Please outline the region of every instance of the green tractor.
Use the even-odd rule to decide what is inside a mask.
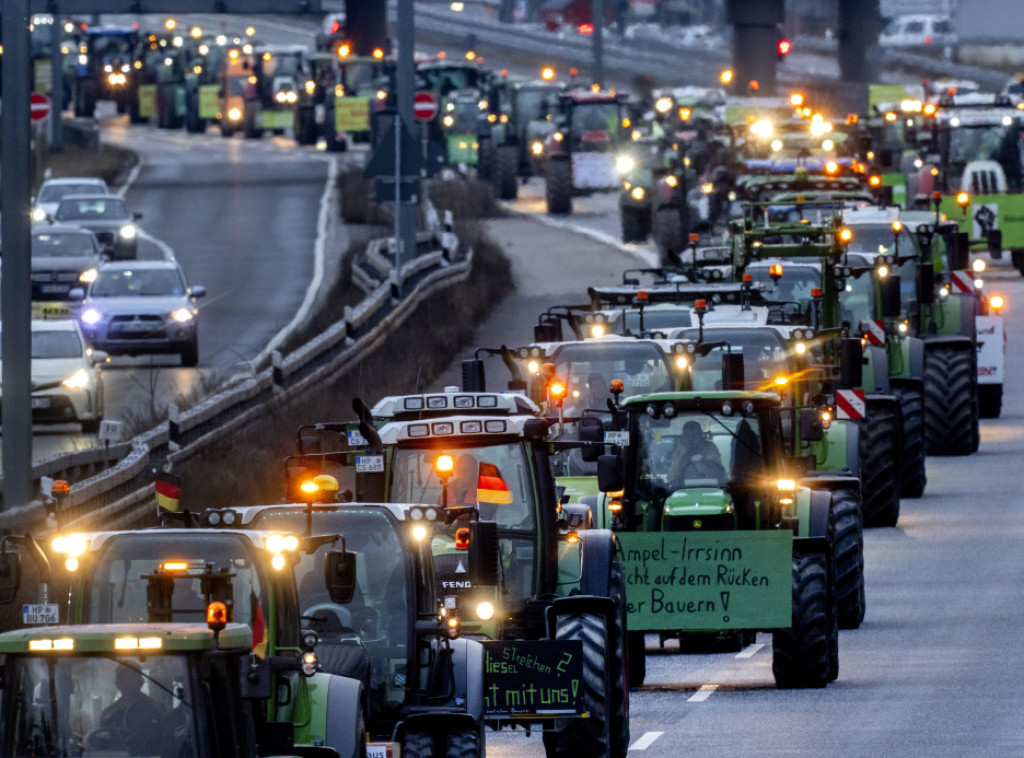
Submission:
[[[598,457],[598,488],[612,494],[608,507],[614,515],[614,528],[623,548],[630,643],[630,682],[644,681],[646,631],[667,635],[738,635],[741,642],[756,630],[773,630],[773,675],[778,688],[823,687],[838,676],[838,625],[835,557],[831,546],[836,493],[797,486],[784,454],[779,397],[772,393],[721,391],[636,395],[616,406],[614,424],[604,434],[614,453]]]
[[[502,78],[492,83],[492,112],[488,117],[491,124],[491,139],[495,152],[492,178],[496,196],[503,200],[513,200],[517,197],[519,182],[543,174],[543,158],[546,140],[555,131],[554,120],[563,86],[548,79],[525,81]]]
[[[246,663],[246,678],[263,702],[268,728],[293,735],[296,744],[329,746],[342,756],[364,755],[366,695],[363,683],[356,677],[323,672],[314,651],[318,638],[302,628],[294,572],[300,554],[340,541],[336,534],[304,538],[276,533],[178,527],[132,531],[62,534],[53,539],[52,550],[62,559],[54,582],[68,588],[66,604],[25,606],[25,623],[86,624],[95,629],[110,625],[134,625],[143,633],[152,625],[200,622],[215,617],[226,623],[243,623],[252,630],[248,643],[253,655]],[[330,551],[324,570],[324,582],[334,602],[345,603],[353,589],[352,556],[342,549]],[[20,581],[20,553],[9,552],[2,556],[6,570],[1,600],[13,601]],[[44,586],[49,584],[49,567],[45,557],[31,538],[20,538],[37,564]],[[221,524],[233,518],[224,514]]]
[[[291,724],[268,724],[262,702],[267,699],[251,666],[251,628],[213,617],[206,623],[131,623],[52,626],[4,632],[0,637],[0,752],[6,755],[124,756],[145,755],[252,758],[298,752],[309,758],[337,758],[338,752],[325,746],[294,746]]]
[[[577,696],[550,695],[558,702],[525,701],[513,692],[487,702],[485,717],[492,726],[543,723],[545,746],[550,756],[577,755],[583,750],[601,756],[625,756],[629,741],[624,582],[617,545],[611,531],[592,528],[589,508],[560,504],[550,462],[559,443],[549,439],[549,422],[537,416],[538,407],[522,394],[463,391],[451,387],[443,392],[384,398],[371,409],[356,401],[359,422],[323,423],[299,429],[299,455],[288,460],[292,493],[305,478],[328,472],[359,501],[438,503],[423,512],[423,520],[441,520],[447,525],[431,544],[436,577],[443,594],[457,596],[459,605],[471,610],[461,618],[462,628],[489,640],[505,652],[491,656],[537,655],[546,660],[563,654],[580,663]],[[471,564],[488,567],[487,578],[475,582],[467,572]],[[471,562],[470,553],[476,549],[483,553]]]
[[[370,751],[400,749],[403,756],[484,755],[483,646],[471,636],[478,632],[471,619],[476,610],[460,605],[454,593],[439,594],[434,578],[430,542],[440,537],[445,522],[422,518],[428,508],[401,504],[337,503],[337,482],[328,475],[303,481],[311,491],[301,491],[305,504],[250,506],[232,510],[234,520],[241,528],[287,534],[331,533],[341,535],[354,564],[355,589],[347,603],[335,603],[325,585],[322,568],[331,552],[329,544],[322,544],[313,552],[299,554],[298,589],[302,618],[320,638],[315,651],[324,670],[361,678],[367,691],[367,725]],[[227,511],[220,509],[197,514],[200,522],[223,521]]]

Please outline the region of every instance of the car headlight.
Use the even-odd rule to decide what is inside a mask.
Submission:
[[[119,235],[126,240],[131,240],[136,238],[137,234],[137,228],[132,224],[126,224],[120,228]]]
[[[171,317],[175,322],[184,323],[191,321],[195,315],[189,308],[181,308],[171,312]]]
[[[88,386],[91,382],[91,378],[88,372],[84,369],[78,369],[76,372],[62,382],[62,385],[67,388],[73,390]]]
[[[619,156],[616,160],[616,165],[617,171],[621,174],[625,174],[631,172],[635,166],[635,161],[631,156],[627,156]]]
[[[94,325],[98,323],[102,320],[102,314],[97,310],[93,308],[87,308],[81,315],[82,322],[88,325]]]
[[[79,281],[85,283],[91,283],[96,280],[97,274],[97,269],[91,268],[82,272],[79,277]]]
[[[33,221],[40,222],[47,220],[47,215],[45,211],[41,208],[34,208],[31,212],[31,217]]]

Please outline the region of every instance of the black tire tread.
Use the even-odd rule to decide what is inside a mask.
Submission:
[[[866,600],[864,582],[863,538],[859,492],[853,489],[839,489],[832,494],[832,510],[829,527],[835,570],[838,623],[840,629],[856,629],[861,625],[866,611]]]
[[[906,386],[893,386],[893,392],[900,400],[903,428],[901,498],[920,498],[924,493],[927,481],[925,460],[926,456],[924,422],[924,401],[923,392],[914,387]]]
[[[518,154],[515,145],[499,145],[496,150],[494,183],[497,195],[502,200],[515,200],[518,193],[518,179],[517,172]]]
[[[405,758],[434,758],[435,752],[435,738],[433,733],[422,731],[411,731],[405,733],[401,745],[401,755]]]
[[[975,370],[973,358],[967,350],[951,346],[939,345],[926,349],[925,366],[924,403],[927,450],[928,455],[968,455],[976,450],[975,438],[978,419]]]
[[[480,758],[481,754],[480,735],[478,731],[473,729],[459,729],[449,733],[447,737],[446,758]]]
[[[643,242],[647,235],[644,233],[641,210],[633,206],[625,205],[627,206],[620,206],[621,234],[623,243]]]
[[[559,616],[556,623],[556,639],[582,640],[583,644],[583,686],[584,700],[590,715],[587,719],[575,718],[557,720],[554,739],[556,756],[573,756],[588,755],[601,756],[610,755],[611,745],[609,729],[609,684],[608,657],[605,651],[609,636],[604,621],[600,616],[584,613],[570,613]]]
[[[898,521],[900,505],[900,476],[899,453],[895,442],[898,438],[897,417],[888,407],[869,404],[866,418],[859,435],[859,453],[862,494],[862,514],[864,527],[894,527]]]
[[[652,234],[661,254],[662,261],[671,264],[676,263],[686,243],[684,225],[678,209],[669,207],[655,210],[652,221]]]
[[[545,188],[548,214],[559,215],[568,215],[572,213],[572,194],[573,187],[572,164],[570,159],[550,159],[547,164],[545,179]]]
[[[827,569],[825,557],[819,554],[807,554],[793,557],[792,571],[793,581],[792,596],[793,600],[792,627],[776,630],[773,635],[773,672],[777,687],[781,689],[798,688],[820,688],[827,684],[830,675],[831,625],[828,610]]]

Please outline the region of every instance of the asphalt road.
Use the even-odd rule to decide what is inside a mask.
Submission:
[[[1024,368],[1018,301],[1024,302],[1024,279],[1004,269],[990,274],[988,289],[1007,296],[1007,387],[1001,419],[983,421],[981,451],[970,458],[928,458],[928,485],[924,498],[903,501],[897,528],[868,530],[865,539],[867,614],[861,629],[840,632],[840,676],[824,690],[780,691],[773,686],[770,635],[759,635],[757,643],[738,654],[693,655],[660,650],[657,636],[648,635],[648,676],[644,687],[631,693],[631,754],[657,756],[808,756],[1007,756],[1024,754],[1024,725],[1018,711],[1024,700],[1024,679],[1013,641],[1024,620],[1020,586],[1024,562],[1019,546],[1024,535],[1024,520],[1017,467],[1024,449],[1024,411],[1017,380]],[[475,345],[515,344],[530,340],[537,315],[551,304],[582,301],[587,284],[617,281],[624,266],[635,266],[649,251],[599,242],[618,219],[603,207],[613,196],[596,196],[576,203],[578,214],[554,221],[536,217],[528,195],[512,205],[515,215],[489,225],[513,262],[514,291],[478,329]],[[488,733],[487,756],[544,756],[540,737],[519,732]],[[500,389],[507,376],[498,360],[488,363],[488,387]],[[459,382],[459,364],[456,360],[434,388]]]

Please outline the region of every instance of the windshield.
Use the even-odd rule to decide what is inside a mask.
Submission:
[[[668,391],[673,390],[673,379],[665,356],[655,343],[647,342],[618,341],[567,344],[558,351],[555,358],[556,375],[568,383],[568,394],[564,404],[566,415],[581,415],[584,409],[605,408],[611,380],[622,380],[624,387],[623,398],[638,394]],[[595,405],[595,398],[585,392],[596,387],[603,388]]]
[[[104,191],[104,188],[98,186],[94,183],[63,183],[61,184],[48,184],[42,188],[38,197],[38,202],[43,203],[52,203],[57,202],[68,196],[77,195],[90,195]]]
[[[259,554],[247,537],[235,534],[199,533],[188,535],[147,533],[113,536],[95,558],[95,570],[86,581],[86,596],[83,604],[86,623],[150,622],[146,596],[151,576],[167,561],[186,562],[189,569],[175,574],[172,602],[172,622],[205,621],[207,600],[200,577],[204,570],[233,575],[231,581],[234,603],[234,622],[251,625],[260,603],[266,604],[266,586]]]
[[[756,417],[714,416],[694,411],[683,411],[670,418],[654,419],[645,413],[637,414],[639,443],[638,461],[640,480],[650,489],[661,488],[670,493],[688,487],[721,487],[731,481],[747,481],[763,471],[760,425]]]
[[[299,598],[303,616],[320,635],[321,644],[331,646],[357,634],[370,658],[371,676],[370,700],[377,700],[373,708],[400,705],[404,699],[404,688],[394,686],[393,671],[406,666],[411,631],[409,582],[415,580],[407,548],[397,530],[403,526],[382,510],[366,510],[348,507],[335,511],[313,511],[313,534],[339,534],[344,537],[346,550],[356,553],[356,588],[351,601],[344,605],[333,604],[326,591],[324,581],[324,553],[338,547],[333,544],[321,546],[313,555],[302,553],[295,573],[299,580]],[[295,532],[305,531],[306,515],[304,509],[266,509],[256,516],[250,525],[263,530]],[[421,593],[419,612],[435,613],[439,603],[431,593]]]
[[[31,359],[51,359],[80,358],[83,353],[82,345],[78,335],[75,331],[67,330],[48,330],[44,331],[33,331],[31,338]]]
[[[776,281],[770,275],[770,267],[766,265],[751,265],[745,271],[751,274],[755,285],[761,285],[767,299],[775,301],[794,302],[799,304],[801,310],[805,310],[811,299],[813,288],[821,287],[821,274],[815,267],[804,265],[796,265],[783,263],[783,276]]]
[[[56,220],[128,220],[130,216],[122,200],[116,197],[104,198],[88,198],[78,199],[71,197],[62,200],[55,214]]]
[[[691,324],[691,305],[658,304],[644,309],[641,327],[640,309],[630,308],[611,313],[611,316],[620,316],[613,321],[615,333],[640,335],[644,332],[662,331]]]
[[[186,288],[180,273],[175,269],[119,269],[101,269],[89,292],[89,297],[172,296],[181,296],[185,294]]]
[[[780,375],[788,375],[787,351],[784,341],[773,328],[750,329],[732,328],[726,329],[704,328],[704,343],[726,342],[727,346],[715,348],[705,356],[694,354],[691,370],[693,391],[707,391],[722,390],[722,355],[726,352],[741,353],[743,357],[745,390],[774,391],[774,379]],[[680,333],[679,338],[698,340],[698,329],[690,329]]]
[[[1020,137],[1021,128],[1015,126],[985,125],[948,128],[942,133],[942,150],[945,166],[943,178],[947,189],[961,189],[965,167],[968,162],[986,160],[997,161],[1004,171],[1009,192],[1019,192],[1022,188],[1022,164],[1024,160],[1024,141]],[[976,194],[990,194],[978,188],[962,187]]]
[[[618,102],[606,102],[604,103],[584,103],[576,104],[571,108],[570,129],[574,135],[580,135],[584,132],[593,131],[602,131],[613,135],[617,133],[620,127],[621,107]]]
[[[558,102],[560,88],[556,87],[541,89],[520,89],[517,94],[517,109],[516,120],[521,127],[533,120],[545,120],[554,113]]]
[[[7,656],[3,694],[3,755],[12,758],[43,756],[104,756],[123,758],[138,756],[193,756],[198,754],[193,685],[188,675],[187,659],[181,655],[148,655],[143,659],[106,656],[31,657]]]
[[[424,84],[423,88],[445,95],[453,91],[478,87],[480,71],[474,67],[464,67],[448,66],[446,67],[422,67],[417,70],[417,77],[422,80]]]
[[[37,233],[33,235],[31,251],[33,258],[56,257],[93,257],[97,255],[97,251],[94,239],[90,234],[69,232],[67,233]]]

